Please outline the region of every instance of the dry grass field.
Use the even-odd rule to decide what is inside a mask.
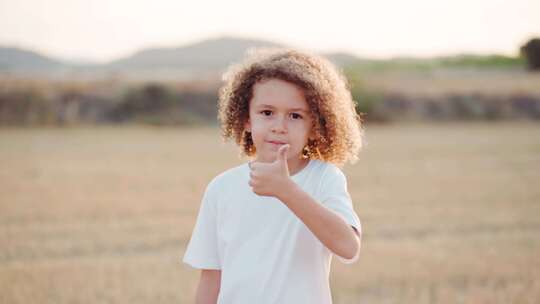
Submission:
[[[26,129],[0,128],[0,303],[192,303],[199,272],[180,262],[197,216],[200,199],[207,182],[218,173],[242,162],[234,145],[221,143],[218,130],[211,128],[184,129],[131,126],[127,127],[95,127]],[[356,210],[362,221],[364,233],[360,261],[346,266],[334,259],[331,277],[334,303],[540,303],[540,124],[530,122],[472,123],[369,125],[366,129],[366,145],[357,164],[344,167]]]

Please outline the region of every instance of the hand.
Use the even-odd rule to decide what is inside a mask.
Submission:
[[[287,160],[287,152],[289,148],[288,144],[280,147],[277,153],[277,156],[275,161],[271,163],[253,162],[250,163],[250,179],[249,184],[252,188],[253,192],[259,195],[266,196],[272,196],[277,197],[280,191],[284,191],[290,184],[289,172]]]

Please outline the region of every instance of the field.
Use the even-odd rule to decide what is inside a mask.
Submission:
[[[212,128],[191,128],[113,127],[104,126],[67,128],[0,128],[0,303],[193,303],[199,272],[180,262],[198,213],[200,199],[207,182],[218,173],[242,162],[234,145],[219,141],[219,130]],[[540,303],[540,123],[515,121],[495,123],[462,123],[371,125],[366,126],[366,144],[357,164],[344,167],[357,213],[364,224],[361,259],[351,266],[333,260],[331,279],[334,303]]]

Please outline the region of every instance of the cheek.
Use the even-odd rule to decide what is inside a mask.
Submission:
[[[253,141],[256,142],[260,141],[263,136],[264,138],[265,127],[263,123],[259,121],[255,120],[254,120],[251,125],[251,133]]]
[[[308,133],[304,130],[300,131],[302,132],[296,132],[292,134],[291,135],[291,139],[294,140],[295,143],[293,149],[296,150],[301,150],[307,144],[308,140]]]
[[[311,124],[307,122],[298,122],[295,126],[294,131],[297,136],[302,137],[308,137],[311,130]]]

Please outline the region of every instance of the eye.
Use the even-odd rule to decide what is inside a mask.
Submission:
[[[296,113],[291,113],[291,117],[294,119],[302,119],[302,116],[300,114]]]
[[[262,115],[267,116],[271,115],[272,111],[268,110],[264,110],[259,113],[264,114]]]

